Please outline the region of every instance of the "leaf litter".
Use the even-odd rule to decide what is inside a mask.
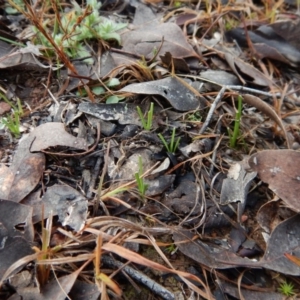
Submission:
[[[291,16],[297,8],[291,3],[273,9],[269,2],[201,5],[193,2],[154,1],[140,2],[114,1],[110,5],[89,0],[80,7],[71,1],[67,4],[80,16],[72,28],[62,28],[63,40],[76,39],[77,26],[86,35],[84,45],[80,36],[77,46],[87,57],[72,56],[72,49],[65,50],[48,32],[55,30],[49,22],[45,31],[41,22],[49,12],[56,21],[70,12],[54,3],[39,4],[42,19],[37,19],[29,3],[19,7],[15,2],[13,15],[7,13],[6,26],[13,28],[1,43],[1,100],[6,104],[1,115],[0,156],[0,255],[1,299],[12,299],[19,296],[25,299],[65,299],[67,294],[72,299],[104,299],[149,297],[167,299],[189,299],[197,295],[198,299],[217,299],[221,297],[279,299],[281,282],[291,282],[299,294],[300,254],[298,186],[300,175],[297,168],[299,157],[299,76],[297,69],[299,62],[298,40],[299,22]],[[99,13],[112,17],[98,22],[107,22],[106,33],[94,39],[89,39],[86,20],[99,17]],[[33,23],[48,41],[34,38]],[[9,131],[20,125],[22,137],[18,139]],[[238,114],[237,96],[242,96],[242,111]],[[19,27],[22,10],[26,20]],[[56,26],[68,26],[61,21]],[[233,137],[237,143],[230,147]]]

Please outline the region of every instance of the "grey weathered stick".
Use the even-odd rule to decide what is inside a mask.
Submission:
[[[134,279],[148,287],[151,291],[165,300],[175,300],[175,297],[173,293],[166,289],[162,286],[143,274],[129,266],[124,266],[124,264],[108,256],[103,256],[101,259],[103,263],[109,266],[110,267],[115,267],[120,268]]]
[[[223,86],[222,88],[215,99],[210,108],[205,121],[202,126],[199,132],[199,134],[203,134],[208,126],[211,120],[213,114],[224,93],[227,87],[228,86]]]

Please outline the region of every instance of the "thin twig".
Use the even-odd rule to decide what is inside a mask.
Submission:
[[[102,257],[102,262],[110,267],[115,267],[119,268],[122,267],[122,270],[132,277],[134,279],[148,287],[152,292],[161,297],[165,300],[175,300],[175,298],[174,294],[142,273],[136,270],[129,266],[127,266],[120,262],[111,258],[112,257],[110,257],[106,255]]]
[[[222,88],[215,99],[210,108],[205,121],[202,126],[199,132],[199,134],[203,134],[210,123],[211,121],[211,119],[216,108],[221,99],[224,94],[226,89],[227,89],[227,86],[223,86]]]

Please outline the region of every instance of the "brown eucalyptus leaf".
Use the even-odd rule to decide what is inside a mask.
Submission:
[[[42,299],[46,300],[47,299],[57,299],[57,300],[61,299],[63,300],[70,291],[72,288],[77,278],[81,271],[81,269],[79,269],[74,272],[68,275],[63,276],[59,278],[58,279],[54,278],[45,286],[41,289],[41,293]]]
[[[7,103],[3,101],[0,101],[0,116],[3,115],[11,110],[11,106]]]
[[[86,150],[88,149],[86,140],[82,138],[77,138],[73,136],[65,131],[64,124],[60,123],[52,122],[54,123],[46,123],[39,126],[35,128],[35,129],[30,135],[35,137],[32,143],[30,150],[33,152],[44,150],[50,147],[54,147],[61,146],[74,148],[82,150]]]
[[[247,77],[251,77],[252,79],[252,83],[262,86],[269,86],[273,82],[258,70],[256,68],[240,59],[238,57],[234,57],[231,53],[227,52],[226,54],[225,52],[225,58],[235,74],[239,77],[243,84],[245,84],[245,80],[243,79],[243,75],[247,75]]]
[[[16,48],[12,46],[12,44],[7,43],[1,40],[0,43],[0,69],[15,68],[25,70],[41,70],[45,68],[50,68],[50,67],[41,63],[36,57],[37,56],[41,55],[40,51],[38,46],[28,43],[26,47],[15,50]]]
[[[270,201],[261,206],[258,212],[256,217],[258,222],[260,226],[266,233],[270,234],[273,230],[278,224],[280,222],[278,214],[278,211],[280,207],[280,201]]]
[[[248,94],[244,94],[243,97],[243,101],[249,105],[253,106],[272,119],[282,130],[284,134],[287,143],[287,147],[291,149],[291,144],[289,136],[283,123],[281,119],[277,114],[273,108],[258,97],[253,95]]]
[[[159,25],[160,23],[159,16],[156,14],[154,12],[151,7],[152,6],[149,6],[140,1],[135,3],[137,3],[137,4],[134,16],[133,22],[132,22],[134,26],[147,27],[152,27],[155,25]]]
[[[261,43],[255,43],[257,44],[253,44],[253,46],[255,50],[259,56],[260,59],[267,58],[273,59],[288,64],[290,63],[277,49],[268,45]]]
[[[20,202],[22,200],[35,188],[39,181],[43,173],[44,169],[45,161],[45,157],[43,153],[34,153],[30,152],[30,147],[33,142],[35,138],[35,130],[26,136],[25,136],[20,140],[11,165],[9,169],[3,165],[0,168],[0,198],[16,202]]]
[[[180,58],[173,57],[170,52],[166,52],[165,55],[160,55],[161,60],[170,70],[173,66],[176,70],[183,72],[189,73],[190,71],[189,67],[184,59]]]
[[[223,283],[222,281],[222,288],[225,293],[229,295],[234,299],[242,299],[241,294],[243,295],[243,299],[260,300],[260,299],[269,300],[282,300],[284,299],[282,294],[278,292],[269,292],[271,291],[264,292],[252,290],[250,290],[246,288],[242,288],[240,289],[234,285],[226,282],[225,280]]]
[[[267,248],[265,252],[264,258],[260,261],[260,265],[268,269],[283,273],[289,275],[300,276],[300,267],[295,264],[286,257],[284,253],[291,253],[295,256],[300,257],[300,215],[298,214],[282,222],[274,229],[268,242]]]
[[[241,28],[236,28],[227,32],[226,35],[230,40],[235,40],[243,47],[248,47],[247,35],[248,36],[254,48],[257,52],[257,55],[261,58],[266,57],[281,61],[293,65],[300,63],[300,51],[298,50],[299,46],[293,46],[298,39],[298,35],[292,35],[287,32],[285,37],[285,32],[289,27],[289,31],[293,27],[292,22],[280,24],[281,22],[275,26],[271,25],[263,25],[256,29],[255,31],[247,30],[247,34],[245,29]],[[290,42],[285,38],[289,36]],[[296,29],[299,33],[299,24],[298,26],[298,30]],[[280,35],[277,33],[279,31]]]
[[[2,229],[0,232],[3,247],[5,244],[5,236],[10,237],[15,237],[19,236],[25,238],[30,243],[33,239],[34,234],[32,224],[32,213],[33,209],[29,206],[5,200],[0,200],[0,223],[4,231]]]
[[[23,257],[33,253],[30,243],[33,241],[34,234],[32,224],[32,208],[28,206],[13,202],[12,201],[0,200],[0,279],[8,268],[15,262]]]
[[[130,53],[148,58],[153,57],[154,50],[160,48],[161,44],[162,44],[161,51],[160,49],[160,54],[163,55],[167,52],[170,52],[172,56],[177,58],[196,57],[200,56],[193,50],[192,46],[188,43],[186,38],[179,26],[173,23],[163,23],[158,25],[149,27],[143,27],[139,29],[134,30],[123,35],[122,38],[123,50]],[[162,43],[164,38],[163,45]]]
[[[79,104],[78,109],[80,111],[104,121],[118,121],[119,124],[134,124],[140,126],[142,125],[139,116],[137,112],[136,105],[129,103],[117,103],[113,104],[95,103],[90,103],[84,102]]]
[[[59,219],[63,226],[69,226],[76,231],[81,230],[85,223],[87,216],[88,205],[88,201],[77,191],[71,187],[63,185],[55,185],[48,188],[45,194],[41,200],[35,203],[35,213],[33,221],[36,222],[41,221],[43,215],[46,219],[50,214],[54,215],[58,215]]]
[[[264,150],[266,151],[261,151],[251,156],[248,163],[252,170],[255,170],[262,181],[269,184],[269,188],[292,209],[298,212],[300,211],[300,202],[298,198],[300,193],[300,171],[299,167],[300,161],[300,152],[292,150]]]
[[[160,95],[166,99],[170,102],[171,106],[180,111],[187,111],[192,110],[198,108],[202,104],[197,96],[193,91],[192,87],[188,88],[188,83],[184,83],[180,80],[174,77],[169,77],[159,80],[131,84],[125,87],[120,90],[122,92],[126,92],[138,94],[156,95]]]
[[[77,280],[76,280],[69,294],[69,297],[72,299],[83,300],[87,299],[92,300],[97,300],[99,299],[100,291],[97,285],[93,283],[88,283],[83,281]]]
[[[1,249],[0,250],[0,279],[1,279],[10,266],[22,258],[34,253],[34,252],[31,247],[31,243],[23,238],[23,237],[18,236],[16,237],[9,237],[5,239],[3,248]],[[10,274],[18,272],[23,266],[17,268],[11,273]],[[3,243],[3,239],[1,239],[1,243]],[[1,226],[0,229],[2,230]]]
[[[234,253],[228,248],[223,248],[212,241],[211,243],[205,243],[198,239],[196,240],[192,240],[193,234],[187,230],[179,230],[173,233],[173,238],[174,242],[181,252],[187,256],[191,258],[197,262],[206,266],[210,268],[222,269],[226,269],[235,267],[240,266],[250,266],[255,267],[257,263],[244,258],[240,257]]]
[[[297,18],[293,20],[291,19],[285,20],[281,20],[267,25],[276,33],[276,34],[283,38],[287,41],[293,46],[298,49],[300,48],[300,43],[299,39],[300,31],[300,20]]]
[[[236,163],[231,166],[228,172],[227,177],[223,182],[222,187],[220,198],[220,204],[224,205],[229,203],[236,202],[241,202],[241,211],[238,213],[242,214],[244,210],[246,204],[246,200],[250,186],[252,181],[256,175],[256,172],[250,172],[245,170],[245,164],[241,162],[242,163]],[[241,214],[237,217],[240,218]]]

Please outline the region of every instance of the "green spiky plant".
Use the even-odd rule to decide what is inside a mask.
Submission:
[[[152,103],[151,102],[149,111],[147,113],[147,120],[144,116],[142,112],[140,107],[138,105],[137,107],[137,111],[141,120],[143,127],[145,130],[150,131],[152,127],[153,117],[154,108],[154,104]]]
[[[21,102],[19,98],[17,98],[17,106],[12,103],[4,94],[0,93],[0,98],[2,98],[5,102],[11,106],[12,110],[12,115],[8,114],[6,117],[2,117],[0,120],[0,129],[5,127],[10,131],[12,135],[19,139],[20,135],[20,116],[22,116],[23,112]]]
[[[137,173],[135,173],[135,177],[139,193],[143,201],[145,198],[145,194],[148,188],[148,186],[149,185],[145,184],[144,178],[142,177],[143,173],[143,169],[142,160],[141,156],[139,156],[138,165],[139,165],[139,169]]]
[[[291,296],[295,295],[294,285],[291,283],[286,282],[288,281],[283,281],[285,282],[281,283],[279,289],[278,287],[278,291],[282,294],[287,297],[291,297]]]
[[[175,153],[179,145],[180,139],[180,137],[178,137],[175,141],[175,134],[176,130],[177,129],[173,128],[171,138],[170,143],[167,143],[167,142],[163,136],[159,132],[158,136],[161,140],[165,147],[167,151],[167,152],[171,153]]]
[[[240,124],[242,113],[242,98],[239,94],[238,99],[238,107],[237,111],[235,115],[234,127],[233,132],[231,132],[229,131],[230,142],[230,146],[231,148],[235,148],[237,143],[237,139],[239,138],[240,134]]]

